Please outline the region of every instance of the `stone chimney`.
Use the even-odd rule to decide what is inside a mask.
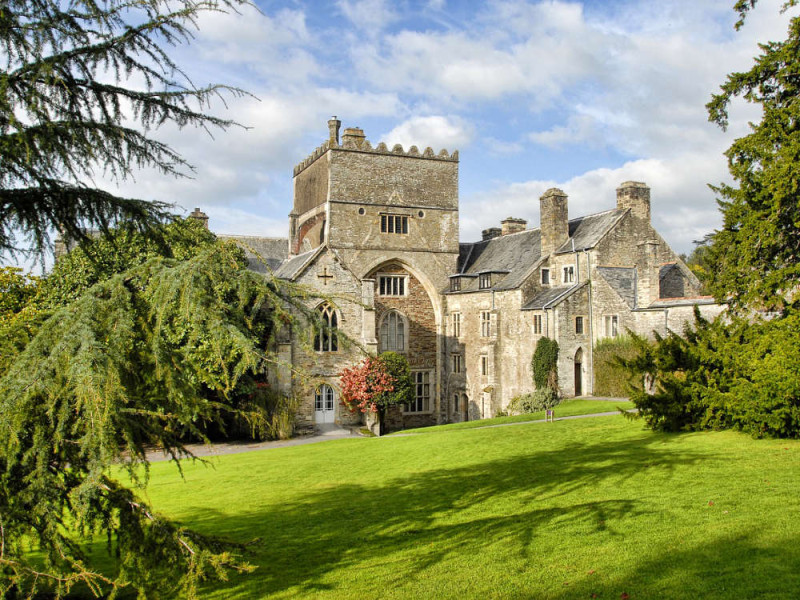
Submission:
[[[490,240],[501,236],[502,232],[501,228],[494,227],[482,230],[482,241]]]
[[[623,210],[630,209],[633,216],[650,223],[650,188],[643,182],[628,181],[621,184],[617,191],[617,208]]]
[[[336,115],[331,118],[328,122],[329,134],[329,143],[330,147],[339,147],[339,133],[341,125],[341,121],[337,119]]]
[[[502,235],[506,235],[519,232],[526,230],[527,221],[520,218],[508,217],[501,222],[502,230]]]
[[[658,266],[658,258],[659,242],[655,240],[647,240],[637,244],[638,251],[638,257],[636,265],[637,272],[636,287],[636,299],[637,307],[643,308],[648,306],[660,298],[660,270]]]
[[[557,188],[551,188],[544,193],[540,199],[541,250],[541,256],[551,255],[569,239],[568,209],[567,196],[563,191]]]
[[[206,213],[202,212],[197,206],[187,217],[193,219],[200,221],[205,229],[209,229],[208,222],[209,218]]]
[[[360,148],[366,139],[365,135],[362,129],[355,127],[346,128],[342,136],[342,147],[349,148]]]

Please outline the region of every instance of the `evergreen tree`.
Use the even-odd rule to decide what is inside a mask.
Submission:
[[[292,286],[247,270],[239,248],[217,243],[185,261],[157,256],[138,266],[97,283],[75,301],[54,311],[12,363],[0,383],[0,595],[33,595],[37,590],[60,598],[80,583],[99,595],[129,585],[148,598],[195,594],[199,581],[250,568],[240,558],[241,545],[202,536],[156,514],[140,496],[135,485],[146,483],[148,446],[176,458],[188,455],[182,441],[187,431],[203,439],[203,425],[231,409],[230,400],[243,376],[262,373],[278,359],[269,350],[279,329],[292,326],[302,331],[317,313],[306,305],[310,299]],[[100,575],[94,568],[84,546],[94,536],[107,537],[116,570]]]
[[[28,247],[41,254],[48,246],[54,228],[70,239],[85,239],[85,228],[107,229],[124,221],[156,234],[156,225],[171,217],[168,204],[117,196],[90,183],[99,173],[119,182],[130,177],[135,169],[149,166],[169,175],[185,175],[190,166],[174,149],[152,136],[152,129],[169,122],[179,126],[228,128],[233,122],[206,114],[209,100],[225,91],[239,96],[241,90],[218,85],[196,87],[170,58],[169,48],[190,41],[200,13],[235,8],[246,0],[211,0],[191,1],[141,0],[133,3],[122,0],[6,0],[0,4],[0,116],[0,251],[24,250],[14,237],[21,236]]]
[[[710,254],[714,268],[710,270],[710,289],[718,300],[729,301],[734,309],[754,309],[780,311],[800,303],[800,163],[800,17],[793,17],[790,22],[787,39],[780,42],[769,42],[760,46],[762,52],[749,71],[732,74],[707,106],[710,120],[725,128],[728,124],[728,107],[733,98],[739,96],[762,107],[761,120],[751,125],[752,133],[734,141],[726,154],[730,171],[736,186],[722,184],[714,188],[719,194],[724,223],[722,228],[711,236]],[[736,28],[742,25],[747,12],[755,6],[757,0],[741,0],[735,4],[741,18]],[[783,8],[795,6],[798,0],[788,0]]]

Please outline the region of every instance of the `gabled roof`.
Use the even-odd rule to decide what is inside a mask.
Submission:
[[[498,281],[489,289],[498,291],[518,288],[528,276],[531,270],[541,259],[541,234],[540,227],[516,233],[499,236],[491,239],[469,244],[460,244],[459,249],[458,275],[474,275],[491,272],[505,275],[498,276]],[[619,220],[627,211],[613,208],[607,211],[570,220],[569,225],[569,239],[556,253],[563,253],[593,248]],[[463,280],[460,293],[478,291],[478,281]]]
[[[287,258],[288,254],[288,238],[272,238],[253,236],[229,235],[217,235],[219,239],[233,242],[244,249],[249,269],[261,273],[266,273],[270,271],[276,271]]]
[[[305,268],[326,246],[320,246],[317,248],[295,256],[285,261],[275,272],[276,276],[283,279],[292,280],[299,276]]]
[[[625,214],[626,210],[612,209],[607,211],[574,219],[569,221],[569,239],[555,252],[558,254],[589,249],[594,247],[620,218]]]
[[[597,267],[596,271],[622,299],[630,308],[635,308],[636,302],[636,269],[632,267],[628,268],[624,267]]]
[[[459,274],[476,276],[480,273],[498,273],[500,280],[490,289],[499,290],[513,289],[521,285],[531,266],[541,258],[540,230],[532,229],[471,244],[460,244]],[[477,280],[464,281],[462,283],[462,291],[475,291],[479,288]]]
[[[571,295],[578,290],[588,285],[588,281],[576,285],[566,286],[556,286],[543,289],[536,294],[532,299],[521,308],[521,310],[540,310],[552,308]]]

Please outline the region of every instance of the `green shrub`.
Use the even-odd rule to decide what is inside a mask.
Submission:
[[[558,378],[557,365],[559,348],[558,344],[555,340],[545,337],[543,337],[538,340],[531,362],[531,367],[534,384],[537,390],[548,388],[558,395]]]
[[[560,399],[554,390],[548,387],[544,387],[531,393],[518,396],[512,399],[507,408],[508,414],[529,414],[553,408],[560,403]]]
[[[597,396],[624,397],[628,395],[632,377],[620,363],[620,359],[629,360],[635,357],[637,353],[637,348],[632,336],[622,336],[615,338],[606,338],[597,343],[593,351],[594,375],[594,394]]]

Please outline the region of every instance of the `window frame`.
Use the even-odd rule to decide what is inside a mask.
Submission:
[[[456,292],[461,291],[461,277],[459,276],[457,277],[451,277],[450,280],[450,291],[452,292]]]
[[[433,412],[432,406],[433,394],[431,388],[434,384],[433,381],[432,370],[427,369],[421,370],[412,370],[411,373],[415,399],[410,403],[403,405],[403,412],[411,414],[424,414]]]
[[[459,338],[461,337],[461,312],[455,312],[451,314],[452,322],[452,337]]]
[[[542,285],[549,285],[551,284],[550,273],[550,269],[548,268],[542,268],[541,271],[541,278],[540,280]]]
[[[568,265],[563,267],[563,283],[575,283],[575,269],[574,265]]]
[[[484,311],[480,311],[480,320],[481,330],[480,328],[481,337],[492,337],[491,318],[491,311],[486,310]]]
[[[491,273],[483,273],[479,275],[479,289],[488,289],[492,287],[492,282]]]
[[[543,314],[533,314],[533,331],[534,335],[542,335],[543,331]]]
[[[614,338],[619,337],[619,316],[615,314],[616,315],[605,315],[604,320],[604,331],[605,337]]]
[[[489,358],[488,354],[480,354],[480,373],[482,377],[489,377]]]
[[[583,315],[576,315],[575,318],[575,325],[574,330],[576,335],[585,335],[585,319]]]
[[[397,310],[391,309],[384,314],[381,319],[378,328],[378,335],[379,347],[381,352],[390,351],[401,353],[406,352],[408,347],[408,331],[409,327],[408,320],[404,314]],[[392,317],[394,317],[394,331],[395,347],[389,347],[388,340],[391,334],[390,330]],[[397,344],[398,334],[398,325],[400,325],[402,330],[400,334],[402,337],[401,344]],[[384,325],[387,325],[387,344],[384,344]]]
[[[409,231],[409,215],[393,213],[380,213],[380,227],[381,233],[407,235]]]
[[[408,276],[403,274],[397,274],[387,273],[385,274],[378,274],[377,292],[379,297],[408,297]],[[386,289],[390,289],[391,293],[386,293]],[[396,291],[400,293],[394,293]]]
[[[338,352],[338,341],[339,317],[335,308],[329,302],[324,302],[315,309],[320,313],[320,319],[323,324],[321,328],[314,333],[314,342],[313,340],[314,351],[321,353],[331,353]]]
[[[459,352],[451,353],[451,372],[455,374],[459,374],[463,372],[463,355]]]

